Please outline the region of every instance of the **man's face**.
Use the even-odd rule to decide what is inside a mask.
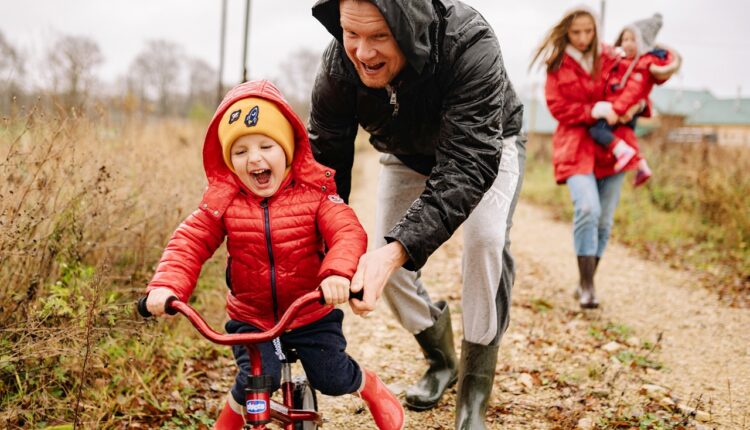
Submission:
[[[343,30],[343,41],[346,54],[355,67],[362,82],[367,86],[373,88],[384,88],[404,67],[406,63],[405,56],[399,47],[384,18],[376,6],[367,1],[341,0],[339,4],[340,12],[340,23]]]

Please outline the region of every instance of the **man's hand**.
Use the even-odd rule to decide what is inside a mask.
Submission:
[[[363,300],[351,299],[350,305],[354,313],[361,316],[365,316],[374,309],[391,274],[408,260],[408,256],[400,242],[394,241],[384,246],[364,254],[360,258],[357,270],[352,279],[351,288],[352,293],[364,289]]]
[[[165,314],[165,304],[168,298],[176,295],[174,291],[168,288],[156,288],[149,292],[146,302],[146,306],[149,312],[153,315],[157,317],[161,316]]]
[[[336,275],[326,277],[321,283],[320,287],[323,293],[325,303],[334,305],[347,302],[349,297],[349,292],[350,282],[348,278]]]

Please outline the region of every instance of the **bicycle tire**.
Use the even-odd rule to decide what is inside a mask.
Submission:
[[[314,389],[309,383],[305,377],[300,375],[293,378],[293,408],[296,409],[311,410],[318,411],[318,406],[316,393]],[[317,424],[318,423],[306,421],[307,422],[298,422],[294,425],[295,430],[316,430],[319,428]]]

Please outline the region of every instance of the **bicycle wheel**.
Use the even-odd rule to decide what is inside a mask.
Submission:
[[[293,409],[299,409],[318,411],[318,407],[316,393],[304,376],[295,376],[293,379]],[[316,430],[319,428],[317,424],[313,422],[299,422],[295,424],[295,430]]]

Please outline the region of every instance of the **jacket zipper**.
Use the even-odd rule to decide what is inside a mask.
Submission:
[[[397,91],[396,87],[392,86],[391,84],[387,84],[386,89],[389,96],[389,103],[393,106],[393,110],[392,117],[397,117],[399,109],[399,104],[397,98]]]
[[[268,201],[268,197],[259,203],[264,212],[264,225],[267,250],[269,256],[271,289],[272,295],[272,301],[274,317],[274,321],[278,323],[278,305],[276,289],[276,271],[272,247]]]

